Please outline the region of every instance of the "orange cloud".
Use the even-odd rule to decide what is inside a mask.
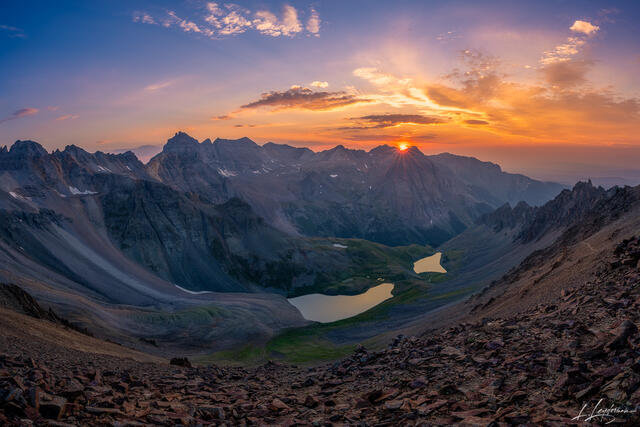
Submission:
[[[571,31],[584,34],[589,35],[595,34],[600,28],[599,26],[591,24],[590,22],[580,20],[576,20],[570,28]]]
[[[283,91],[273,91],[262,94],[259,100],[241,106],[242,109],[250,109],[262,107],[269,107],[275,111],[287,109],[300,109],[322,111],[331,110],[357,104],[371,102],[370,99],[361,98],[355,95],[349,94],[343,91],[335,92],[315,92],[311,89],[298,86],[292,86],[289,90]]]
[[[369,115],[350,119],[362,124],[360,126],[348,127],[344,127],[339,129],[350,130],[373,129],[388,128],[404,124],[419,125],[425,125],[440,124],[445,122],[445,120],[439,117],[416,114],[379,114],[375,115]]]
[[[74,115],[69,114],[61,116],[60,116],[55,119],[57,121],[73,120],[79,118],[79,115]]]

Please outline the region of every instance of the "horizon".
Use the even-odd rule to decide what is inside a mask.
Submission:
[[[296,148],[306,148],[316,154],[334,149],[341,146],[348,150],[370,152],[376,148],[385,146],[395,148],[402,153],[413,146],[426,156],[434,156],[445,154],[476,159],[482,162],[496,164],[504,173],[515,174],[521,174],[533,179],[545,182],[556,182],[570,188],[581,182],[593,181],[594,185],[609,188],[615,186],[636,185],[640,184],[640,171],[637,180],[637,184],[621,182],[619,177],[614,177],[614,180],[607,181],[607,177],[585,175],[579,176],[574,180],[552,179],[545,179],[544,175],[540,176],[530,175],[522,171],[505,169],[504,165],[490,159],[485,159],[471,155],[459,154],[448,151],[442,151],[424,152],[420,146],[406,143],[400,141],[395,144],[391,143],[383,143],[376,145],[355,147],[343,144],[337,144],[333,146],[319,148],[302,146],[298,147],[282,142],[271,141],[259,142],[246,135],[237,138],[207,137],[201,139],[195,138],[187,132],[180,130],[174,132],[173,137],[181,133],[193,138],[200,144],[209,139],[213,143],[218,140],[235,141],[247,139],[261,147],[267,144],[272,144],[290,146]],[[0,149],[5,148],[9,151],[16,142],[34,142],[40,145],[50,154],[56,151],[63,151],[70,146],[78,147],[92,154],[99,152],[111,154],[122,154],[128,152],[133,153],[137,159],[145,165],[154,157],[162,152],[163,148],[171,137],[169,137],[164,143],[156,145],[148,145],[139,147],[105,150],[99,148],[92,150],[77,144],[67,144],[63,146],[48,148],[40,141],[29,139],[19,139],[9,144],[0,145]]]
[[[418,147],[426,154],[446,152],[498,163],[505,170],[545,180],[571,182],[591,176],[625,184],[640,183],[640,140],[640,44],[634,31],[640,8],[637,4],[584,2],[540,2],[535,11],[518,4],[494,1],[480,5],[469,2],[433,2],[424,5],[402,0],[393,6],[352,1],[348,6],[330,2],[242,1],[235,5],[201,1],[163,2],[139,1],[59,5],[15,3],[5,7],[0,27],[0,47],[7,66],[0,71],[0,144],[19,139],[34,139],[50,150],[72,144],[94,151],[110,152],[162,146],[175,129],[183,129],[200,141],[213,133],[235,139],[247,134],[260,145],[270,141],[319,150],[342,144],[356,149],[404,143]]]

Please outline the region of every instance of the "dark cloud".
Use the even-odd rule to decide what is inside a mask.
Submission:
[[[582,60],[577,61],[566,61],[548,64],[541,71],[547,83],[560,88],[570,88],[581,85],[587,82],[586,75],[592,66],[594,61]]]
[[[0,119],[0,123],[32,115],[36,114],[39,110],[36,108],[24,108],[16,111],[12,114],[9,116],[2,119]]]
[[[219,115],[221,116],[212,117],[211,120],[228,120],[234,118],[230,115]]]
[[[437,139],[438,135],[434,133],[428,133],[416,135],[388,135],[380,134],[358,133],[356,134],[340,135],[345,139],[353,141],[357,141],[370,142],[374,141],[379,142],[387,142],[394,143],[400,140],[412,143],[427,142]]]
[[[427,125],[445,123],[445,120],[439,117],[416,114],[382,114],[378,115],[369,115],[349,119],[361,124],[358,126],[352,126],[340,128],[340,129],[345,130],[376,129],[386,128],[402,124],[412,124]]]
[[[350,105],[361,103],[371,102],[371,100],[359,98],[357,96],[343,92],[315,92],[308,88],[294,86],[288,90],[280,92],[274,91],[262,94],[259,100],[240,106],[244,109],[249,109],[263,107],[271,107],[275,110],[290,109],[303,109],[320,111],[333,109]]]
[[[466,120],[464,123],[472,125],[488,125],[489,123],[489,122],[482,120],[472,119],[468,119],[470,120]]]

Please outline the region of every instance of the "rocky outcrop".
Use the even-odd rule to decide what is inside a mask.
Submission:
[[[527,243],[537,239],[554,230],[562,230],[572,225],[579,223],[595,211],[597,206],[601,205],[605,208],[611,198],[615,196],[616,191],[626,191],[622,189],[612,189],[607,191],[600,187],[594,187],[590,181],[577,183],[571,190],[564,190],[553,199],[541,206],[537,207],[530,206],[524,202],[520,202],[513,208],[506,204],[492,212],[481,216],[477,223],[491,227],[496,233],[504,229],[517,230],[516,240]]]

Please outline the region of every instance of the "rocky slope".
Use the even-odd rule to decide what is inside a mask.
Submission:
[[[145,424],[164,425],[309,425],[314,424],[387,425],[581,425],[586,421],[634,426],[640,421],[636,406],[640,400],[640,335],[637,327],[640,323],[640,238],[632,237],[619,240],[600,254],[600,262],[587,272],[589,279],[569,288],[561,284],[560,298],[530,306],[514,314],[489,318],[477,315],[457,325],[416,337],[396,337],[384,351],[370,351],[360,347],[352,356],[333,364],[305,369],[270,363],[255,369],[208,367],[191,368],[152,363],[144,363],[65,348],[64,342],[53,343],[39,337],[27,337],[10,328],[8,317],[0,317],[0,372],[0,421],[6,425],[21,425],[30,422],[40,425]]]

